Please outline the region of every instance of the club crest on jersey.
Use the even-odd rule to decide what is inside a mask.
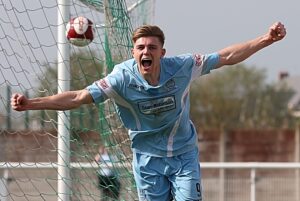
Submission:
[[[200,54],[195,54],[194,57],[195,64],[196,66],[200,66],[202,63],[202,59]]]
[[[170,90],[174,89],[175,85],[175,83],[174,79],[171,79],[167,81],[165,85],[165,87],[169,90]]]
[[[159,99],[154,99],[147,101],[145,101],[138,103],[139,110],[144,114],[157,114],[171,110],[176,108],[176,104],[175,97],[173,96],[167,96],[169,97],[157,98]]]

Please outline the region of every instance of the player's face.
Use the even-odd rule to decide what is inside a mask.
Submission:
[[[161,43],[157,37],[149,36],[151,37],[142,37],[136,40],[136,41],[132,50],[133,57],[134,57],[138,65],[139,71],[144,78],[149,82],[153,84],[153,81],[157,83],[159,78],[160,70],[160,60],[165,54],[165,49],[163,48]]]

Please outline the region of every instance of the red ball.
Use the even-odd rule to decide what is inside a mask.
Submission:
[[[66,34],[67,38],[71,44],[81,47],[85,46],[89,44],[93,41],[94,37],[94,30],[92,21],[85,17],[79,16],[80,17],[73,18],[69,21],[66,27]]]

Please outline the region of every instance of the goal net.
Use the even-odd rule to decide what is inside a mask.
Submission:
[[[131,35],[133,30],[140,25],[152,23],[155,0],[69,0],[65,1],[49,0],[0,0],[0,123],[0,201],[47,200],[136,200],[137,194],[131,168],[132,155],[130,149],[130,143],[127,132],[115,111],[115,104],[110,100],[98,105],[87,105],[70,111],[66,114],[68,123],[64,124],[57,112],[49,110],[16,112],[10,108],[10,97],[12,93],[21,93],[31,98],[56,94],[59,88],[58,65],[62,62],[71,68],[64,69],[70,73],[70,78],[66,78],[71,90],[77,90],[83,88],[104,76],[111,71],[115,64],[131,57]],[[94,40],[86,47],[77,47],[68,43],[69,57],[58,60],[59,52],[58,27],[67,25],[68,21],[59,24],[58,18],[63,14],[58,9],[62,2],[69,9],[70,17],[84,16],[93,22],[95,33]],[[59,137],[59,123],[67,126],[69,138],[61,143],[70,144],[68,152],[71,163],[65,162],[63,171],[69,171],[70,177],[64,178],[58,169],[63,165],[57,162],[64,154],[58,145]],[[108,155],[103,156],[99,162],[94,161],[101,147],[105,147]],[[60,191],[58,183],[63,183],[69,191]]]

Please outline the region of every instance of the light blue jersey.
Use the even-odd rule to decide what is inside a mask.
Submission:
[[[113,99],[117,106],[117,111],[124,124],[129,130],[129,135],[132,142],[132,150],[137,153],[145,154],[151,156],[166,157],[176,156],[195,149],[197,145],[197,134],[189,115],[190,105],[189,95],[191,82],[196,78],[200,76],[208,73],[215,68],[219,60],[219,55],[216,53],[204,55],[197,55],[187,54],[174,57],[162,57],[160,65],[160,78],[158,86],[150,86],[139,72],[137,64],[133,58],[115,66],[112,72],[104,78],[87,87],[94,100],[95,103],[102,102],[108,98]]]

